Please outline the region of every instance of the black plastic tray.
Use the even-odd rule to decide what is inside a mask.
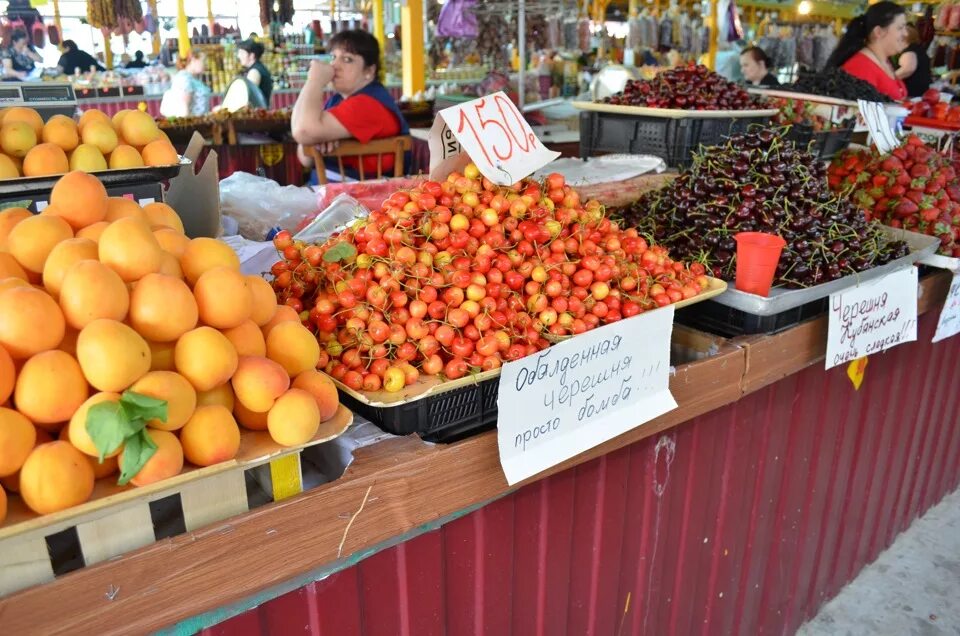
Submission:
[[[422,398],[407,403],[389,407],[376,407],[363,403],[344,391],[339,391],[340,401],[355,413],[364,417],[385,431],[395,435],[417,434],[426,441],[438,443],[451,443],[497,427],[497,402],[500,375],[498,375],[483,381]]]
[[[734,337],[744,335],[773,334],[793,327],[827,312],[828,298],[822,298],[779,313],[765,316],[759,316],[709,300],[677,311],[675,319],[677,323],[703,331],[725,337]]]
[[[192,162],[188,159],[182,157],[180,163],[168,166],[155,166],[101,171],[90,173],[99,179],[106,188],[154,183],[176,177],[184,166],[189,166]],[[12,196],[26,196],[48,193],[53,187],[62,175],[48,175],[50,176],[27,177],[5,180],[0,180],[0,198],[8,198]]]
[[[854,126],[852,122],[849,126],[834,129],[826,131],[819,131],[815,132],[811,126],[799,125],[792,126],[785,137],[794,141],[799,148],[808,148],[813,155],[822,160],[832,159],[836,154],[848,146],[854,131]]]
[[[732,117],[711,119],[697,118],[671,118],[590,111],[580,113],[580,158],[589,158],[596,152],[611,152],[633,154],[649,154],[663,158],[669,167],[684,168],[692,163],[692,153],[701,146],[721,145],[729,135],[747,131],[752,124],[763,125],[769,123],[771,117]]]

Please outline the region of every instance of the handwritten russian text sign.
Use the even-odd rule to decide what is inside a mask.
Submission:
[[[443,178],[466,162],[460,154],[465,154],[476,164],[483,176],[500,185],[509,185],[524,178],[558,157],[560,153],[548,150],[536,136],[512,101],[502,91],[487,96],[441,110],[433,125],[428,140],[431,155],[430,176],[435,179]]]
[[[917,339],[917,289],[918,275],[916,267],[911,267],[831,295],[829,301],[829,322],[825,368],[828,369]]]
[[[509,484],[514,484],[676,408],[677,404],[669,391],[670,349],[674,308],[669,306],[590,331],[555,345],[538,354],[503,365],[498,394],[498,440],[501,464]]]
[[[871,138],[881,154],[887,154],[901,144],[893,130],[883,104],[864,100],[858,100],[858,107],[870,133]]]
[[[960,333],[960,273],[954,275],[951,284],[950,289],[941,312],[935,334],[932,340],[935,343]]]

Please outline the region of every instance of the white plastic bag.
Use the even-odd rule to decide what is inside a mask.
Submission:
[[[316,213],[317,207],[316,193],[310,187],[282,186],[272,180],[244,172],[236,172],[220,182],[220,204],[222,214],[234,218],[238,223],[241,236],[254,240],[264,240],[273,227],[294,231],[302,220]]]
[[[369,210],[357,200],[344,193],[335,197],[328,207],[318,214],[314,220],[294,236],[298,239],[310,243],[323,243],[334,231],[340,231],[351,224],[357,219],[364,218],[369,215]]]

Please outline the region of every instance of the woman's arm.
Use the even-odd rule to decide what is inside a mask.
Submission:
[[[31,59],[36,62],[42,62],[43,59],[36,51],[29,47],[25,48],[25,54]]]
[[[261,80],[261,75],[258,69],[252,68],[247,72],[246,77],[249,81],[258,86],[260,86]]]
[[[294,106],[291,117],[291,128],[294,139],[300,144],[313,144],[351,138],[350,133],[336,118],[323,110],[324,101],[324,90],[333,77],[333,69],[327,64],[315,60],[311,65],[306,82]]]
[[[911,51],[908,51],[901,54],[895,74],[898,79],[905,79],[911,76],[916,71],[917,65],[917,57],[915,53]]]
[[[21,79],[25,77],[25,73],[18,71],[14,70],[13,65],[12,59],[8,58],[3,58],[3,77],[9,77]]]

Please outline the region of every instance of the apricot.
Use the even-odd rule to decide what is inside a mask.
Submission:
[[[6,155],[0,153],[0,180],[15,179],[21,177],[20,170],[21,164],[19,164]],[[2,135],[2,131],[0,131],[0,135]]]
[[[109,154],[108,164],[110,169],[125,169],[142,167],[145,165],[140,153],[134,147],[121,143]]]
[[[12,287],[0,293],[0,343],[14,360],[22,360],[44,351],[57,348],[64,336],[65,323],[63,314],[57,304],[46,292],[30,287]]]
[[[0,404],[5,404],[11,395],[15,384],[16,374],[16,369],[12,358],[5,348],[0,345]]]
[[[151,352],[151,371],[175,371],[174,359],[175,341],[165,342],[160,342],[148,341]]]
[[[304,390],[294,388],[289,390],[277,399],[274,405],[269,411],[267,419],[269,433],[274,441],[281,445],[290,447],[304,444],[313,438],[316,434],[320,424],[320,414],[316,401],[312,395]]]
[[[233,412],[238,423],[244,428],[248,430],[259,431],[267,431],[267,420],[268,412],[256,412],[249,409],[237,400],[234,405]]]
[[[103,171],[108,169],[107,161],[99,148],[91,144],[85,144],[78,145],[70,154],[69,159],[69,168],[73,171],[81,171],[85,173],[98,172]]]
[[[148,372],[151,364],[149,345],[139,334],[130,327],[118,321],[106,319],[97,319],[85,326],[80,332],[77,342],[77,357],[84,374],[91,385],[102,391],[122,392]]]
[[[94,109],[90,109],[82,112],[78,121],[78,129],[82,131],[90,122],[98,122],[113,125],[112,119],[104,112]]]
[[[81,452],[65,441],[54,441],[36,447],[27,458],[20,471],[20,494],[25,503],[37,514],[48,514],[80,504],[88,500],[94,488],[94,472],[89,462]]]
[[[132,217],[141,220],[149,225],[141,207],[136,201],[123,197],[108,197],[104,220],[111,222],[115,221],[121,218]]]
[[[258,412],[266,412],[272,407],[276,399],[287,391],[290,386],[290,379],[283,367],[277,363],[264,357],[244,356],[239,359],[238,367],[231,381],[236,399],[249,409]]]
[[[234,344],[239,356],[258,356],[262,357],[266,355],[266,349],[265,340],[261,330],[252,320],[246,320],[238,326],[230,329],[223,330],[223,334]]]
[[[18,410],[33,422],[40,426],[55,424],[67,421],[89,396],[89,387],[77,359],[62,350],[51,350],[36,354],[25,362],[17,376],[14,393],[14,399]]]
[[[203,273],[195,283],[193,291],[199,311],[200,322],[221,329],[229,329],[238,326],[250,318],[252,310],[252,298],[243,275],[237,271],[226,267],[216,267]]]
[[[119,393],[113,392],[98,392],[89,397],[76,411],[70,419],[66,429],[66,439],[75,447],[86,455],[93,457],[99,457],[99,452],[88,432],[87,425],[88,414],[91,407],[104,402],[111,402],[118,403],[121,397]],[[115,457],[122,451],[122,442],[117,448],[105,453],[105,457]]]
[[[202,326],[187,332],[177,341],[174,354],[175,365],[178,372],[189,380],[197,391],[207,391],[230,380],[238,366],[238,355],[232,343],[220,332],[208,326]]]
[[[6,252],[0,252],[0,279],[16,278],[25,282],[29,279],[28,274],[12,255]]]
[[[78,238],[85,238],[93,241],[99,244],[99,240],[104,230],[108,227],[109,223],[105,221],[101,221],[87,226],[77,231],[75,236]]]
[[[93,121],[82,127],[81,128],[81,140],[83,144],[88,144],[94,146],[100,151],[103,156],[109,155],[119,144],[119,139],[111,124],[97,121]]]
[[[54,298],[58,298],[62,284],[67,272],[77,263],[84,260],[96,261],[98,252],[96,242],[85,238],[73,238],[58,243],[49,254],[44,266],[42,279],[44,287]]]
[[[175,434],[165,430],[147,429],[147,434],[157,447],[155,452],[132,478],[130,482],[137,486],[143,486],[175,476],[183,470],[184,456],[183,449],[179,440]],[[123,464],[123,453],[120,454],[119,463]]]
[[[183,233],[169,227],[160,227],[153,230],[153,233],[162,249],[173,255],[179,259],[182,255],[190,241]]]
[[[133,282],[149,274],[159,271],[162,258],[162,251],[156,239],[145,222],[134,218],[122,218],[115,221],[103,231],[98,244],[100,261],[115,270],[125,282]]]
[[[32,217],[34,215],[28,209],[20,207],[11,207],[0,211],[0,250],[6,250],[9,234],[12,228],[22,220]]]
[[[270,284],[260,276],[256,275],[246,275],[245,280],[252,299],[252,309],[250,319],[256,324],[261,327],[269,322],[274,316],[277,310],[277,301],[276,296]]]
[[[147,166],[162,166],[175,165],[179,163],[180,159],[176,150],[168,140],[162,139],[156,139],[143,147],[141,153],[143,161]]]
[[[306,370],[296,376],[291,384],[293,388],[303,389],[312,395],[316,401],[320,413],[321,421],[327,421],[335,415],[339,407],[339,400],[336,386],[331,379],[325,374],[315,370]]]
[[[7,249],[26,271],[41,274],[47,257],[54,247],[60,242],[74,237],[73,231],[67,221],[57,216],[48,216],[37,215],[24,219],[12,227],[8,236]]]
[[[177,373],[170,371],[151,371],[142,377],[130,387],[131,391],[158,399],[165,400],[167,404],[167,416],[166,421],[156,419],[148,420],[147,425],[152,428],[168,431],[178,430],[184,425],[196,408],[197,397],[195,389],[184,377]]]
[[[198,308],[194,295],[183,281],[174,277],[159,273],[145,275],[135,287],[130,296],[130,324],[146,339],[157,342],[175,341],[198,324]]]
[[[165,203],[159,202],[153,202],[143,206],[143,212],[146,217],[152,229],[156,229],[160,227],[170,228],[176,230],[182,235],[184,232],[184,226],[178,214],[172,207]]]
[[[66,220],[74,230],[76,230],[106,219],[108,208],[108,196],[105,188],[98,178],[83,172],[75,170],[61,177],[53,187],[50,197],[50,202],[57,206],[57,214]]]
[[[240,432],[236,421],[231,413],[222,406],[205,406],[198,408],[180,431],[180,439],[186,459],[197,466],[208,466],[232,459],[236,456],[240,445]]]
[[[161,261],[161,265],[158,273],[172,277],[179,280],[183,280],[183,273],[178,260],[176,256],[168,252],[162,250]]]
[[[71,118],[64,115],[53,115],[44,125],[41,134],[41,140],[45,143],[52,143],[58,146],[65,152],[70,152],[78,146],[79,142],[79,135],[77,125]]]
[[[315,369],[319,360],[320,352],[319,344],[314,334],[297,322],[288,321],[275,326],[270,332],[266,338],[267,357],[279,363],[291,377],[298,375],[305,371]]]
[[[37,111],[28,107],[12,107],[7,109],[3,117],[3,124],[8,125],[19,122],[29,125],[34,132],[38,139],[42,136],[44,125],[43,119]]]
[[[139,147],[143,147],[152,142],[160,137],[160,131],[154,119],[150,114],[137,110],[132,110],[119,121],[119,132],[127,143],[132,146]]]
[[[21,122],[13,122],[8,124],[4,124],[0,129],[0,147],[7,156],[18,158],[23,158],[37,143],[38,136],[35,130],[28,124]]]
[[[0,408],[0,477],[12,475],[19,470],[36,444],[37,435],[36,428],[23,414],[8,408]]]
[[[195,285],[200,276],[207,271],[216,267],[226,267],[240,272],[240,264],[238,256],[227,244],[212,238],[198,237],[190,241],[180,258],[181,267],[187,280],[191,285]]]
[[[85,260],[76,263],[67,270],[60,285],[59,298],[60,307],[67,324],[74,329],[80,330],[95,320],[105,318],[121,322],[126,318],[130,305],[130,298],[126,285],[117,273],[99,261]]]
[[[291,307],[287,305],[277,305],[273,317],[267,322],[260,327],[265,338],[269,337],[270,332],[278,325],[285,322],[294,322],[300,325],[300,318],[296,311]]]

